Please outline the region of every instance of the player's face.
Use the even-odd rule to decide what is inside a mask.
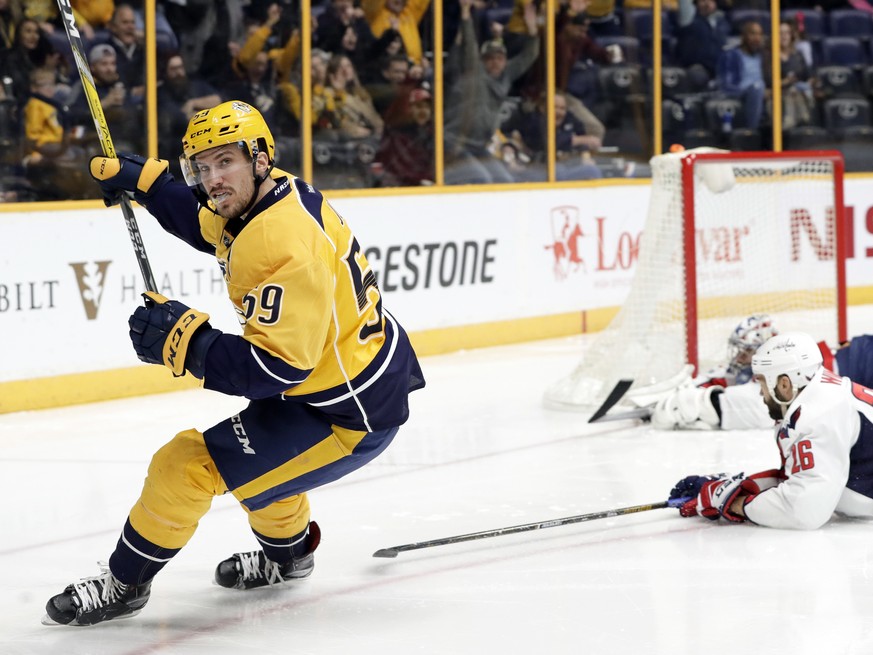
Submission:
[[[207,150],[197,156],[196,162],[197,170],[202,187],[215,205],[218,214],[228,219],[239,217],[248,206],[254,192],[254,181],[251,161],[237,145],[227,145]]]
[[[740,349],[737,353],[735,358],[735,362],[737,366],[743,368],[747,367],[751,365],[752,360],[755,350],[753,349]]]
[[[771,396],[770,391],[767,387],[765,380],[763,376],[756,376],[755,378],[758,382],[760,386],[763,401],[767,407],[769,416],[775,421],[781,421],[784,417],[784,406],[779,403]]]

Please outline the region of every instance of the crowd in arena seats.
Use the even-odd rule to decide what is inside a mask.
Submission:
[[[311,112],[302,111],[301,7],[293,0],[156,0],[158,154],[175,166],[183,127],[193,112],[228,99],[241,99],[258,107],[278,139],[279,166],[299,173],[301,119],[312,119],[314,182],[324,188],[426,185],[434,183],[434,52],[442,52],[444,67],[445,183],[451,184],[545,181],[548,113],[555,116],[558,180],[628,174],[611,152],[643,162],[651,152],[653,14],[650,0],[557,0],[555,17],[547,17],[545,0],[447,0],[443,4],[444,43],[434,44],[431,0],[312,0]],[[88,158],[101,149],[55,1],[0,0],[0,200],[43,200],[94,197],[95,189],[80,177]],[[739,150],[769,148],[772,122],[769,3],[762,0],[665,0],[661,17],[663,144],[712,145]],[[866,0],[784,0],[779,18],[784,148],[841,147],[859,167],[873,171],[870,100],[873,95],[873,6]],[[117,150],[145,153],[147,148],[144,24],[144,0],[71,0],[91,70]],[[555,103],[546,107],[546,23],[555,19]]]

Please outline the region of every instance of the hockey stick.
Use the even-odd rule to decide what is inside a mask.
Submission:
[[[640,419],[648,421],[651,417],[657,402],[690,380],[694,369],[692,365],[686,364],[677,374],[663,381],[627,392],[634,383],[633,379],[620,380],[599,409],[591,417],[587,423],[603,422],[617,420]],[[612,415],[606,413],[625,396],[637,408]]]
[[[108,126],[84,50],[80,34],[76,26],[69,0],[57,0],[60,12],[63,17],[65,28],[82,84],[103,152],[106,157],[115,158],[116,154]],[[121,208],[133,247],[137,256],[139,266],[147,291],[157,292],[157,287],[133,211],[130,200],[126,194],[121,195]]]
[[[587,423],[593,423],[598,421],[616,404],[620,401],[634,383],[634,379],[622,379],[617,382],[615,386],[601,405],[592,415],[589,419]]]
[[[664,508],[679,507],[691,498],[679,498],[651,504],[640,505],[538,522],[438,539],[395,546],[378,550],[372,556],[379,558],[395,558],[399,553],[403,552],[488,538],[555,527],[570,524],[654,510]]]
[[[613,421],[639,419],[643,421],[649,421],[654,411],[654,407],[642,407],[631,409],[627,411],[604,415],[597,418],[592,417],[589,423],[600,423]]]

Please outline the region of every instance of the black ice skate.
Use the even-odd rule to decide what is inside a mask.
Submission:
[[[308,577],[314,569],[314,552],[320,541],[320,530],[316,522],[310,522],[308,535],[309,544],[305,553],[285,563],[279,564],[268,559],[262,550],[236,554],[218,564],[215,574],[215,582],[223,587],[243,590],[282,583],[286,581]]]
[[[136,616],[149,600],[151,581],[138,585],[126,585],[115,578],[107,568],[101,575],[83,579],[66,587],[65,591],[51,598],[46,605],[46,615],[41,622],[46,625],[53,625],[57,624],[79,626],[91,625],[115,619]]]

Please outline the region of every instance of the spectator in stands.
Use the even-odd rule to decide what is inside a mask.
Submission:
[[[133,96],[119,75],[116,62],[117,56],[114,48],[106,43],[94,46],[90,51],[87,58],[98,95],[111,132],[116,150],[132,152],[142,151],[144,147],[144,127],[142,98]],[[93,119],[84,93],[80,93],[70,105],[71,124],[84,126],[89,130],[93,130]]]
[[[30,85],[30,93],[25,105],[25,132],[27,153],[25,160],[37,164],[46,157],[51,158],[59,155],[64,148],[64,126],[67,120],[63,117],[64,109],[54,99],[56,81],[53,70],[43,68],[35,68],[29,73]]]
[[[12,79],[11,92],[18,105],[23,108],[30,91],[30,72],[37,68],[45,66],[57,58],[57,53],[44,35],[37,21],[29,18],[23,18],[16,27],[12,49],[0,51],[0,77],[7,77]]]
[[[370,64],[372,56],[371,50],[375,41],[374,39],[367,43],[361,41],[358,31],[353,26],[347,26],[344,32],[338,48],[333,49],[334,54],[341,54],[347,56],[353,64],[357,70],[361,70]]]
[[[312,112],[313,130],[315,135],[325,138],[337,137],[339,131],[340,121],[336,109],[333,93],[329,88],[327,71],[331,58],[330,54],[320,49],[313,49],[311,55]]]
[[[332,98],[339,121],[339,135],[346,139],[380,138],[384,127],[384,121],[376,110],[369,94],[359,81],[351,60],[343,55],[333,55],[327,67],[327,91]]]
[[[373,35],[378,39],[387,29],[394,29],[400,33],[406,53],[415,65],[426,65],[423,50],[419,24],[422,18],[429,8],[431,0],[363,0],[362,5],[366,18],[370,25]]]
[[[760,127],[763,112],[766,89],[764,78],[763,61],[764,37],[761,25],[754,21],[748,21],[741,26],[741,41],[738,46],[724,51],[718,61],[717,70],[719,90],[728,97],[740,99],[743,107],[744,127],[755,130]]]
[[[224,35],[219,33],[209,36],[204,47],[206,51],[210,53],[208,57],[203,58],[197,74],[202,79],[217,89],[222,90],[226,86],[239,78],[237,60],[240,50],[240,44],[235,41],[228,41]],[[184,61],[184,54],[181,54],[188,73],[193,69]]]
[[[434,181],[434,136],[431,94],[422,87],[410,91],[406,105],[409,112],[405,121],[397,124],[386,126],[372,169],[374,180],[372,186],[410,186],[431,185]]]
[[[782,21],[780,25],[780,54],[782,81],[782,101],[783,111],[782,128],[786,130],[799,126],[806,125],[810,123],[814,100],[810,81],[810,71],[804,57],[797,49],[797,31],[795,25],[788,21]]]
[[[137,32],[134,8],[128,4],[118,4],[107,27],[110,34],[109,44],[113,47],[116,53],[116,65],[120,79],[125,85],[130,95],[140,101],[145,97],[145,61],[144,44]]]
[[[51,34],[56,30],[64,31],[60,18],[57,2],[52,2],[49,0],[31,0],[22,3],[25,17],[36,21],[43,32],[47,34]],[[88,37],[87,30],[84,36]]]
[[[567,97],[564,92],[556,91],[553,110],[555,118],[556,140],[556,181],[597,179],[602,177],[602,173],[591,156],[603,145],[600,138],[587,134],[583,123],[568,111]],[[545,170],[547,143],[547,113],[546,94],[542,93],[536,103],[526,103],[502,126],[502,131],[508,134],[527,151],[533,162],[540,164],[538,174],[518,181],[546,180]]]
[[[246,64],[241,66],[242,78],[235,80],[225,87],[224,94],[228,97],[240,100],[257,108],[272,131],[275,129],[276,105],[277,92],[273,64],[267,52],[259,51],[255,57]]]
[[[605,133],[605,127],[589,108],[596,105],[600,100],[601,89],[598,64],[619,63],[624,56],[618,44],[607,48],[600,47],[591,35],[588,14],[591,5],[588,0],[565,0],[558,8],[556,19],[556,88],[567,92],[566,98],[570,112],[585,125],[586,133],[602,139]],[[570,74],[578,63],[582,65],[574,71],[572,90],[570,86]]]
[[[373,104],[377,112],[388,122],[393,119],[389,116],[389,112],[405,114],[406,107],[392,109],[392,105],[402,96],[409,98],[409,93],[412,89],[413,83],[409,78],[410,62],[403,53],[383,58],[380,68],[380,81],[365,85],[372,98]]]
[[[14,43],[15,28],[20,21],[23,15],[21,0],[0,0],[0,51],[11,49]]]
[[[400,33],[396,29],[390,28],[383,32],[381,36],[372,43],[367,57],[368,61],[362,66],[357,69],[362,83],[367,85],[384,81],[381,68],[386,59],[396,56],[404,56],[409,62],[409,70],[407,76],[412,79],[421,80],[425,73],[425,67],[416,64],[408,58]],[[431,71],[428,63],[427,71]]]
[[[365,51],[369,50],[375,38],[362,8],[355,6],[351,0],[330,0],[328,7],[318,18],[318,24],[313,35],[313,46],[327,51],[336,53],[341,49],[343,40],[349,27],[356,34],[358,46]]]
[[[532,3],[526,6],[525,17],[528,28],[528,37],[523,50],[513,58],[507,59],[506,47],[500,42],[490,40],[479,47],[475,35],[471,13],[472,0],[459,0],[461,8],[461,26],[455,43],[449,53],[446,69],[448,99],[445,106],[445,152],[447,184],[464,184],[512,182],[513,178],[505,166],[488,151],[488,146],[499,126],[502,106],[514,82],[522,76],[536,59],[539,52],[536,10]]]
[[[278,139],[284,139],[283,158],[299,157],[299,141],[301,121],[303,117],[302,108],[302,95],[298,80],[296,75],[293,79],[280,79],[276,85],[276,123],[278,130],[273,135]],[[311,51],[312,110],[306,115],[312,120],[313,134],[318,137],[331,135],[320,134],[324,130],[338,130],[339,123],[332,97],[328,97],[325,87],[327,76],[327,66],[330,60],[330,55],[321,49],[316,48]]]
[[[590,0],[566,0],[560,4],[556,18],[556,54],[555,58],[556,72],[556,87],[566,91],[570,70],[577,61],[593,62],[600,64],[614,63],[621,59],[621,52],[614,49],[609,50],[597,44],[589,33],[590,20],[586,13]]]
[[[197,77],[189,79],[181,55],[173,54],[165,60],[157,91],[157,103],[160,108],[158,115],[158,149],[162,156],[169,158],[171,167],[177,166],[177,158],[173,156],[178,148],[178,134],[184,133],[190,118],[194,113],[220,104],[223,100],[220,94],[211,85]]]
[[[794,47],[802,55],[807,66],[811,71],[814,67],[814,62],[813,45],[807,37],[805,25],[805,21],[803,13],[797,12],[794,17],[787,21],[790,25],[794,33]]]
[[[253,26],[238,53],[235,60],[237,74],[242,77],[246,77],[246,72],[260,53],[265,52],[273,70],[280,81],[289,80],[294,66],[299,58],[301,44],[299,29],[293,29],[282,47],[271,48],[269,43],[272,34],[281,21],[283,12],[281,6],[274,2],[269,5],[264,22],[258,26]]]
[[[507,53],[510,57],[522,50],[527,34],[527,28],[524,16],[527,5],[533,4],[535,11],[539,12],[546,4],[540,0],[513,0],[512,10],[505,26],[499,23],[488,26],[492,34],[492,38],[499,38],[503,40],[507,48]]]
[[[84,189],[88,188],[83,174],[86,157],[84,149],[78,145],[69,128],[66,108],[55,99],[57,81],[55,71],[50,68],[37,68],[30,72],[30,95],[24,107],[25,146],[26,152],[23,162],[27,178],[44,199],[49,200],[64,198],[82,198]]]
[[[187,70],[191,74],[196,73],[206,61],[213,55],[213,51],[206,51],[205,46],[210,37],[217,34],[226,44],[230,39],[227,33],[219,30],[220,14],[225,4],[239,5],[238,0],[232,0],[226,3],[213,0],[189,0],[181,1],[173,0],[164,3],[165,15],[178,41],[179,49]],[[234,26],[238,29],[242,26]]]
[[[710,81],[715,78],[718,60],[724,48],[731,29],[729,22],[718,8],[715,0],[679,0],[678,22],[679,28],[677,33],[676,56],[679,64],[688,70],[689,79],[696,89],[704,89]]]

